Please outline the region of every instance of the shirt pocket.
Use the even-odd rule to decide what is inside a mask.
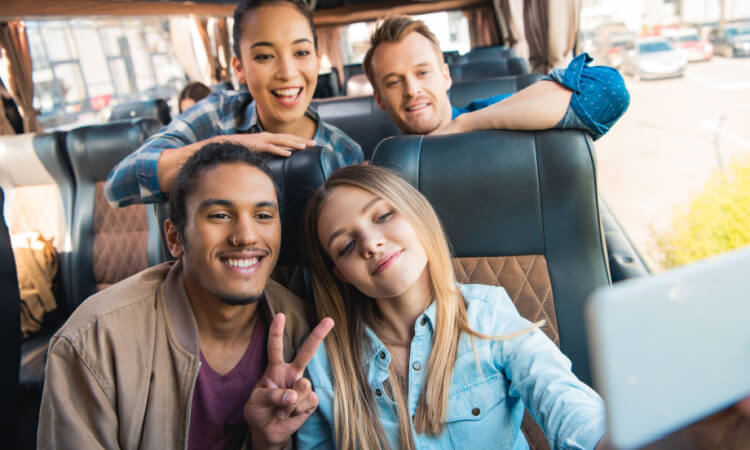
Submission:
[[[446,429],[454,448],[490,449],[505,448],[512,448],[515,434],[512,429],[509,407],[506,401],[507,393],[507,382],[501,374],[496,373],[484,378],[479,378],[457,385],[452,391],[446,415]]]

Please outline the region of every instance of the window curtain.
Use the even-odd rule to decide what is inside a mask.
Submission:
[[[213,52],[208,31],[208,19],[204,18],[194,17],[193,20],[205,53],[208,67],[207,67],[210,79],[210,84],[212,85],[218,83],[218,70],[219,70],[215,56]]]
[[[329,60],[331,64],[331,67],[335,67],[338,71],[339,79],[339,83],[343,82],[343,59],[340,47],[340,41],[339,34],[340,30],[339,26],[327,26],[317,28],[317,32],[318,48],[321,54],[321,57],[325,55]]]
[[[510,47],[513,48],[518,56],[523,58],[528,59],[529,53],[528,45],[526,41],[525,34],[523,15],[525,0],[495,0],[503,23],[504,42]]]
[[[525,34],[529,49],[528,61],[532,72],[547,74],[551,70],[552,66],[549,62],[549,20],[548,16],[549,12],[549,2],[554,2],[559,0],[525,0],[523,13]]]
[[[462,12],[467,19],[469,25],[471,48],[498,45],[500,40],[494,13],[490,6],[483,6],[475,8],[467,9]]]
[[[581,0],[549,0],[549,45],[548,62],[551,67],[564,66],[572,59],[572,53],[576,40],[576,36],[578,28],[578,15],[581,5]]]
[[[208,64],[206,63],[207,55],[202,44],[197,47],[194,43],[193,36],[195,32],[195,22],[187,18],[170,18],[169,23],[170,37],[171,45],[176,57],[188,79],[192,81],[198,81],[208,85],[212,85]]]
[[[215,55],[216,75],[216,82],[231,81],[231,50],[229,42],[229,34],[226,18],[218,18],[213,20],[213,34],[214,38],[213,53]]]
[[[34,132],[42,130],[36,117],[36,112],[33,108],[33,91],[32,64],[27,34],[23,22],[15,21],[0,23],[0,44],[5,50],[6,56],[9,62],[9,89],[12,95],[21,111],[24,125],[24,132]]]

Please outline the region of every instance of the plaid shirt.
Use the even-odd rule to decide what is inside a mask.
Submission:
[[[120,207],[132,204],[165,201],[167,197],[160,191],[157,175],[157,164],[162,151],[168,148],[178,148],[219,135],[225,135],[243,133],[258,133],[263,131],[258,119],[255,105],[248,92],[236,91],[213,93],[189,109],[144,142],[142,146],[114,167],[106,180],[105,195],[112,206]],[[315,144],[327,147],[341,155],[347,165],[363,162],[363,153],[360,146],[341,130],[320,120],[316,112],[308,108],[305,114],[318,124],[314,137]]]

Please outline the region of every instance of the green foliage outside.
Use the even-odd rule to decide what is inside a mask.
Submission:
[[[676,213],[673,222],[671,230],[656,239],[657,245],[663,254],[662,263],[665,269],[685,264],[745,246],[750,245],[750,159],[734,161],[729,167],[726,174],[715,173],[708,181],[703,191],[697,194],[691,201],[687,209]]]

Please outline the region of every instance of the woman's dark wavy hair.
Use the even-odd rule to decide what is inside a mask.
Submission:
[[[233,37],[233,49],[237,58],[241,59],[240,44],[244,23],[247,13],[260,7],[265,6],[289,4],[295,7],[307,20],[313,35],[314,47],[317,51],[318,45],[317,36],[313,20],[313,11],[306,2],[299,0],[242,0],[235,9],[234,14]]]
[[[184,231],[187,219],[186,214],[186,200],[196,189],[199,178],[204,172],[221,164],[244,163],[257,168],[267,175],[272,180],[277,197],[277,201],[281,209],[281,196],[279,186],[271,171],[266,163],[267,157],[251,151],[245,146],[224,142],[206,144],[189,158],[180,170],[174,187],[169,196],[169,218],[177,229],[180,236],[184,236]]]

